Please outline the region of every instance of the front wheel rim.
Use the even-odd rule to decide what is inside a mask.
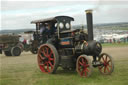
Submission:
[[[114,68],[114,66],[113,61],[111,56],[105,53],[104,53],[100,55],[100,61],[102,65],[98,67],[100,72],[103,74],[107,74],[105,75],[110,74],[113,72]]]
[[[89,61],[85,56],[80,56],[77,61],[77,71],[81,77],[89,77],[91,75],[92,69],[91,63]]]

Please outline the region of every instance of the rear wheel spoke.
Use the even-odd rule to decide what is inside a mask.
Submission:
[[[48,53],[49,51],[47,47],[46,48],[46,55],[50,55]]]
[[[51,51],[49,55],[51,58],[51,56],[53,53]]]
[[[104,67],[104,73],[106,73],[106,67]]]
[[[102,58],[105,63],[105,60],[103,56]]]
[[[54,58],[50,58],[49,58],[51,62],[52,60],[53,62]]]
[[[47,71],[50,72],[49,65],[47,62]]]
[[[46,61],[45,63],[40,63],[39,65],[45,66],[46,65]]]
[[[86,68],[86,71],[89,72],[88,68]]]
[[[39,54],[38,56],[43,60],[45,59]]]
[[[107,55],[105,60],[106,62],[107,60]]]
[[[84,59],[82,57],[82,63],[84,63]]]
[[[89,67],[89,64],[86,64],[85,67]]]
[[[106,68],[109,73],[110,71],[108,67],[107,66]]]
[[[79,64],[82,65],[83,65],[83,63],[79,61]]]
[[[107,63],[111,62],[111,60],[108,60]]]
[[[109,65],[108,63],[108,67],[112,68],[112,65]]]
[[[84,72],[85,74],[83,75],[87,76],[86,68]]]
[[[83,77],[84,69],[82,69],[81,73],[81,77],[82,75]]]
[[[42,51],[43,55],[47,57],[46,52],[45,54],[45,49],[43,47]]]
[[[52,69],[53,69],[53,66],[51,62],[49,60],[49,63]]]
[[[103,65],[98,67],[100,68],[99,69],[101,70],[104,66]]]

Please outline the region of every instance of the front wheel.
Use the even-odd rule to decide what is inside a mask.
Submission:
[[[90,76],[92,72],[92,68],[91,59],[90,60],[89,56],[85,55],[80,55],[77,60],[76,67],[76,69],[78,73],[81,77],[89,77]]]
[[[98,67],[100,72],[101,73],[105,75],[107,75],[111,74],[114,70],[114,65],[112,57],[106,53],[102,53],[99,57],[99,60],[101,64],[102,65]]]
[[[20,56],[21,52],[21,48],[19,47],[13,47],[11,50],[12,57],[13,56]]]
[[[4,51],[4,54],[7,56],[12,56],[10,49],[9,51]]]
[[[37,55],[38,60],[38,64],[41,71],[45,73],[55,73],[59,64],[59,57],[58,53],[56,49],[53,45],[49,44],[45,44],[41,45],[38,51],[38,57]]]

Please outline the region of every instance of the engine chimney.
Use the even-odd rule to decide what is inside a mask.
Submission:
[[[93,20],[92,11],[93,10],[85,10],[86,14],[87,24],[88,35],[88,39],[89,41],[93,40],[93,23],[92,18]]]

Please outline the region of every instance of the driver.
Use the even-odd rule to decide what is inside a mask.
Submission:
[[[44,34],[48,36],[49,38],[52,32],[51,28],[51,24],[47,24],[45,31],[44,29]]]
[[[41,43],[45,43],[51,35],[51,28],[50,24],[45,25],[47,24],[43,25],[42,26],[40,30],[40,32],[42,36],[42,40],[43,42]]]
[[[42,35],[43,41],[44,43],[49,39],[54,36],[51,36],[55,33],[55,29],[53,28],[53,24],[52,23],[48,23],[47,25],[46,23],[46,28],[43,30]]]
[[[44,30],[45,32],[46,26],[45,24],[41,24],[40,27],[40,34],[43,35]]]

